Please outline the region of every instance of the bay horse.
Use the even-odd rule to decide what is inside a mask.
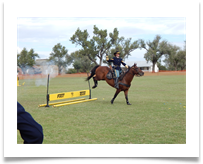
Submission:
[[[131,81],[133,80],[134,75],[139,76],[143,76],[144,74],[144,72],[138,68],[136,64],[132,65],[134,66],[128,68],[128,69],[124,74],[120,76],[119,81],[119,89],[117,89],[114,96],[111,101],[111,103],[112,105],[114,101],[118,94],[122,91],[124,91],[126,101],[127,105],[131,105],[128,100],[128,91],[131,85]],[[106,75],[110,70],[110,68],[106,66],[102,66],[98,65],[91,70],[91,73],[89,77],[87,77],[86,81],[92,78],[93,76],[94,86],[91,88],[96,88],[98,84],[98,81],[103,80],[105,80],[110,86],[114,87],[114,79],[108,79]]]

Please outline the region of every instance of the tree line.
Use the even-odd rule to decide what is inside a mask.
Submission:
[[[153,71],[155,64],[158,64],[159,69],[178,70],[182,70],[186,69],[186,45],[183,50],[179,47],[171,44],[167,41],[162,39],[160,35],[156,35],[152,41],[145,41],[141,39],[134,41],[130,38],[119,37],[119,32],[116,28],[108,34],[106,30],[99,29],[94,24],[93,31],[93,35],[90,39],[90,36],[87,30],[82,31],[78,28],[70,39],[71,42],[80,48],[80,49],[76,51],[69,54],[67,49],[59,43],[53,47],[49,57],[49,61],[53,61],[58,67],[59,74],[61,73],[62,69],[69,65],[73,64],[74,70],[73,69],[70,71],[75,71],[88,72],[93,66],[102,64],[102,62],[108,64],[105,59],[105,55],[109,55],[110,58],[113,57],[113,53],[116,51],[120,51],[121,55],[119,56],[124,60],[128,58],[134,50],[139,49],[144,49],[147,51],[144,55],[145,60],[153,63]],[[24,71],[27,66],[33,66],[35,62],[35,58],[39,58],[39,55],[32,49],[28,52],[25,47],[17,56],[17,65]],[[165,66],[161,65],[161,57],[165,55]]]

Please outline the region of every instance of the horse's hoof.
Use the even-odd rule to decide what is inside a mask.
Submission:
[[[94,86],[92,87],[93,89],[97,87],[98,86]]]
[[[127,104],[127,105],[131,105],[128,101]]]
[[[111,99],[111,104],[113,104],[113,101]]]

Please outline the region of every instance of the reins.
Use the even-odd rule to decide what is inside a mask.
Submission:
[[[129,73],[133,75],[134,76],[135,74],[137,74],[135,75],[139,77],[140,75],[135,73],[132,73],[131,73],[129,69],[129,72]],[[133,69],[133,68],[132,67],[132,69]]]
[[[119,82],[119,84],[127,87],[128,87],[132,86],[124,83],[123,83]],[[128,72],[127,71],[123,78],[125,77],[127,73],[129,73],[133,75],[134,77],[134,74],[130,72],[131,68],[131,66]]]
[[[129,73],[134,76],[136,73],[132,72],[131,67],[130,67],[128,71],[127,71],[123,77],[123,78],[126,77],[126,74]],[[123,83],[119,82],[119,84],[127,87],[128,87],[132,86],[130,85]],[[137,74],[136,76],[138,76]],[[132,67],[132,69],[133,69],[133,68]]]
[[[132,74],[134,77],[135,74],[130,72],[131,70],[130,68],[129,73]]]

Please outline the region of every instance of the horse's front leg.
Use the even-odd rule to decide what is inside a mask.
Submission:
[[[125,96],[127,105],[131,105],[128,100],[128,90],[127,90],[125,91],[124,92]]]
[[[114,101],[117,96],[120,92],[122,90],[118,89],[117,89],[115,94],[112,100],[111,99],[111,103],[112,105]]]

